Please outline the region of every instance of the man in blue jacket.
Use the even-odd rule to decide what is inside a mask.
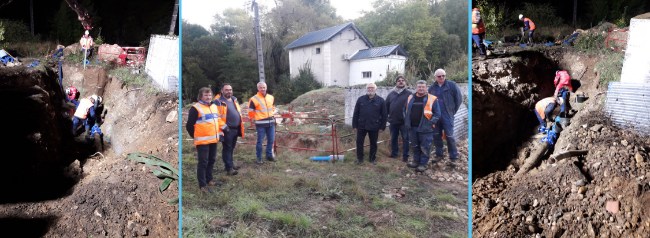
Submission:
[[[416,93],[408,97],[405,107],[404,116],[405,124],[410,132],[410,143],[413,150],[413,162],[406,164],[410,168],[415,168],[415,172],[422,172],[426,170],[430,155],[430,149],[432,142],[434,133],[434,129],[441,115],[441,112],[438,100],[435,96],[427,93],[426,81],[421,80],[416,83]]]
[[[456,167],[455,162],[458,158],[458,152],[454,132],[454,117],[463,102],[462,94],[456,83],[446,80],[446,72],[442,69],[437,69],[434,74],[436,81],[429,87],[428,92],[437,97],[440,103],[441,115],[440,120],[438,120],[435,127],[433,136],[436,149],[436,159],[431,161],[434,163],[439,162],[443,157],[443,131],[446,138],[451,168]]]
[[[356,142],[357,160],[356,164],[358,165],[362,163],[364,155],[364,142],[367,133],[370,143],[370,151],[369,160],[371,163],[376,165],[375,158],[376,160],[377,144],[378,134],[385,130],[387,118],[387,111],[385,106],[384,99],[376,94],[377,86],[373,83],[367,84],[367,94],[359,97],[355,105],[352,123],[354,130],[357,134]]]
[[[411,94],[406,88],[405,78],[401,75],[396,78],[396,86],[388,95],[385,101],[386,107],[388,111],[388,122],[390,123],[389,127],[391,138],[391,158],[398,158],[399,154],[399,143],[398,138],[400,133],[401,133],[403,145],[403,162],[408,162],[409,155],[409,133],[404,123],[404,116],[403,111],[408,98]]]

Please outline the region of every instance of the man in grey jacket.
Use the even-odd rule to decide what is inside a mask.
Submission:
[[[439,162],[443,157],[443,131],[446,138],[450,162],[449,164],[452,168],[456,166],[455,162],[458,158],[458,152],[454,132],[454,117],[461,105],[463,101],[462,95],[456,83],[446,80],[446,72],[442,69],[437,69],[434,74],[436,81],[429,88],[427,92],[437,97],[440,102],[441,116],[437,122],[434,129],[433,138],[436,149],[436,158],[431,162],[434,163]]]
[[[401,132],[403,147],[403,162],[408,162],[409,155],[409,132],[404,122],[404,116],[403,112],[408,98],[411,93],[406,88],[405,78],[401,75],[396,78],[396,86],[388,95],[385,100],[386,107],[388,111],[388,118],[391,140],[391,158],[398,158],[399,154],[399,143],[398,139]]]

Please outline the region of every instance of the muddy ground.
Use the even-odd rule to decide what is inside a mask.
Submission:
[[[84,78],[84,95],[96,94],[104,98],[101,115],[104,121],[99,126],[105,136],[94,135],[94,140],[84,139],[83,133],[72,135],[72,119],[66,115],[70,106],[63,103],[63,92],[58,80],[58,61],[53,60],[43,61],[34,69],[23,66],[0,69],[0,89],[15,106],[12,110],[21,116],[2,119],[15,131],[16,137],[10,147],[2,151],[13,151],[2,160],[16,164],[9,167],[9,192],[2,194],[0,201],[0,229],[6,234],[13,234],[19,237],[132,237],[137,236],[178,237],[178,205],[170,205],[160,197],[157,190],[162,181],[154,176],[143,164],[137,164],[125,158],[129,152],[142,152],[152,154],[174,165],[178,165],[178,117],[167,123],[168,114],[178,111],[178,95],[162,93],[155,95],[147,95],[141,90],[132,91],[118,78],[107,75],[108,70],[100,66],[87,67],[85,77],[81,65],[63,62],[63,85],[67,87],[71,85],[81,89],[81,78]],[[170,199],[178,196],[178,183],[174,182],[163,194]],[[29,118],[28,123],[23,122],[22,117]],[[29,62],[35,59],[22,59]]]
[[[602,111],[606,89],[599,86],[600,77],[593,69],[600,56],[589,56],[566,49],[553,48],[545,51],[532,53],[525,52],[506,58],[489,59],[484,61],[473,61],[476,81],[474,97],[495,99],[496,103],[474,103],[474,110],[479,110],[479,115],[474,111],[475,133],[494,133],[509,135],[499,142],[474,139],[475,177],[472,187],[472,206],[473,236],[478,237],[644,237],[650,226],[650,214],[647,210],[650,197],[649,169],[646,165],[650,148],[650,140],[631,132],[614,127]],[[541,139],[536,130],[538,124],[530,103],[540,99],[552,95],[552,78],[555,68],[567,69],[575,81],[573,95],[585,92],[590,98],[584,103],[577,103],[571,99],[572,105],[578,112],[571,120],[571,124],[561,133],[556,144],[531,171],[520,177],[514,177],[525,160],[538,149]],[[544,73],[547,82],[532,81],[515,66],[520,62],[537,62],[529,57],[531,53],[548,59],[548,64],[532,65],[538,77]],[[585,156],[571,157],[552,164],[548,160],[549,156],[569,150],[590,150]],[[493,119],[504,117],[498,113],[505,113],[510,118],[518,118],[514,132],[503,130]],[[606,207],[608,203],[618,211],[608,211]],[[511,108],[501,108],[498,104],[508,104]]]

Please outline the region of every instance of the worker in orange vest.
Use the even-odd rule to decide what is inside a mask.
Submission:
[[[413,162],[407,163],[407,167],[414,168],[416,172],[423,172],[428,169],[427,164],[430,158],[430,150],[433,140],[435,126],[441,116],[441,109],[437,97],[427,92],[427,86],[425,80],[419,80],[416,84],[416,93],[412,95],[408,98],[404,108],[405,124],[410,132],[410,144],[413,150]]]
[[[236,97],[233,96],[233,90],[231,84],[226,83],[222,85],[221,93],[214,98],[215,101],[220,101],[221,105],[218,108],[220,117],[219,118],[221,127],[224,134],[221,141],[222,143],[222,159],[224,163],[225,169],[228,175],[238,175],[237,170],[241,167],[234,165],[233,154],[237,141],[237,137],[244,137],[244,126],[241,114],[241,109]]]
[[[262,157],[263,141],[265,136],[267,137],[266,156],[266,160],[273,162],[277,161],[273,154],[273,147],[275,139],[274,97],[267,93],[267,85],[263,82],[259,82],[257,85],[258,93],[249,100],[249,107],[248,116],[252,119],[252,123],[255,124],[257,132],[257,139],[256,148],[257,164],[263,164]]]
[[[519,17],[520,20],[523,21],[525,26],[522,31],[522,36],[523,36],[525,31],[529,31],[528,38],[529,43],[533,43],[532,39],[533,37],[534,30],[536,29],[535,24],[530,19],[523,16],[523,14],[520,14]]]
[[[535,106],[535,113],[541,125],[539,129],[538,128],[538,132],[543,132],[547,130],[545,129],[550,129],[550,126],[547,127],[546,123],[544,122],[548,122],[552,121],[551,115],[556,105],[556,98],[554,97],[547,97],[537,102]]]
[[[217,186],[223,184],[220,182],[213,181],[213,169],[217,154],[217,145],[220,135],[222,135],[218,108],[220,105],[220,101],[212,101],[212,90],[207,87],[202,87],[198,93],[198,102],[193,105],[188,114],[188,120],[186,124],[186,129],[194,141],[198,156],[197,171],[197,178],[201,192],[213,192],[208,186]]]
[[[478,8],[473,8],[472,13],[472,38],[475,43],[479,49],[480,53],[480,54],[479,58],[484,59],[486,58],[486,50],[483,41],[485,37],[485,28],[480,12]]]
[[[94,108],[95,99],[93,98],[87,97],[89,98],[85,98],[81,99],[74,114],[73,123],[73,134],[75,134],[77,129],[78,123],[81,122],[85,125],[86,134],[90,132],[90,128],[88,122],[88,116],[90,115],[91,118],[94,118],[95,111]]]
[[[90,49],[93,45],[93,40],[91,36],[89,36],[89,31],[87,30],[86,29],[85,34],[80,40],[80,44],[82,48],[82,52],[88,57],[90,53]]]

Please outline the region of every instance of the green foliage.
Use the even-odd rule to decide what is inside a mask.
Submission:
[[[498,4],[492,3],[487,0],[477,0],[479,9],[486,29],[486,36],[495,35],[502,29],[507,28],[514,26],[514,21],[513,23],[511,19],[513,14],[508,7],[504,4]]]
[[[611,82],[619,82],[621,78],[622,69],[624,61],[624,53],[619,51],[611,50],[607,50],[604,55],[604,57],[600,61],[596,63],[594,70],[599,73],[600,79],[600,85],[603,86],[607,85]]]
[[[274,94],[277,102],[276,104],[287,104],[289,103],[299,96],[310,91],[318,89],[322,87],[322,86],[315,78],[310,66],[311,62],[309,61],[299,68],[299,74],[294,77],[290,77],[286,75],[281,75]]]
[[[457,35],[460,41],[460,45],[465,51],[468,44],[468,28],[467,30],[468,14],[460,14],[466,12],[468,8],[468,1],[456,0],[447,0],[445,1],[434,1],[433,3],[429,3],[430,7],[429,7],[431,14],[440,18],[442,22],[442,25],[446,32],[451,35]]]
[[[139,72],[134,72],[135,70],[131,68],[125,67],[117,67],[110,70],[108,74],[115,76],[119,78],[123,81],[124,85],[128,87],[135,86],[139,86],[139,90],[143,90],[148,95],[155,95],[161,91],[156,87],[148,76],[144,73],[144,69],[136,70]],[[83,56],[83,53],[77,53],[82,56]]]
[[[27,24],[21,21],[11,20],[5,19],[1,19],[2,25],[4,29],[3,37],[6,43],[13,43],[32,42],[36,42],[40,40],[40,35],[32,36]]]
[[[5,38],[4,34],[5,32],[4,24],[3,21],[0,21],[0,42],[2,42]],[[6,41],[5,43],[0,43],[0,49],[5,49],[7,45]]]
[[[238,199],[233,203],[231,205],[236,211],[240,219],[246,219],[251,217],[255,215],[257,215],[258,211],[263,208],[263,206],[261,202],[250,198],[241,198],[239,199]]]
[[[104,40],[102,36],[98,36],[98,37],[94,39],[94,44],[100,46],[103,44],[104,44]]]
[[[58,10],[55,14],[51,24],[52,24],[50,36],[61,44],[66,45],[72,44],[79,41],[80,37],[83,36],[85,30],[81,27],[79,22],[77,19],[77,15],[69,6],[65,1],[62,1]]]
[[[512,15],[517,15],[522,14],[527,18],[531,19],[535,24],[539,28],[543,27],[546,28],[553,27],[557,27],[562,26],[563,22],[562,18],[557,16],[555,7],[549,3],[533,4],[534,3],[523,2],[523,8],[517,11]],[[523,26],[523,22],[520,21],[519,25]]]
[[[576,50],[588,53],[594,53],[601,52],[605,49],[606,39],[606,35],[602,34],[599,32],[595,32],[589,31],[591,32],[586,32],[580,35],[580,37],[574,41],[574,47]]]
[[[587,17],[587,27],[589,26],[589,22],[593,23],[600,22],[613,22],[621,26],[629,24],[630,18],[637,15],[644,13],[646,5],[649,1],[645,0],[590,0],[585,4],[588,6]]]

